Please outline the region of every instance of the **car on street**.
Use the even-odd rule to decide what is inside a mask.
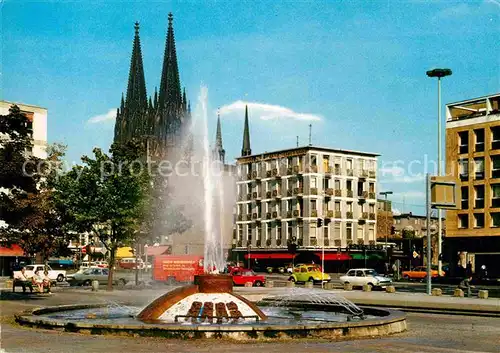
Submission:
[[[390,278],[379,275],[374,269],[362,268],[356,269],[351,269],[344,275],[340,277],[341,283],[346,284],[350,284],[353,286],[362,286],[366,285],[377,288],[384,288],[392,284],[392,280]]]
[[[244,285],[248,282],[252,282],[252,286],[259,287],[263,286],[265,284],[266,280],[265,276],[261,275],[257,275],[256,273],[251,270],[245,269],[236,269],[229,273],[233,279],[233,285]]]
[[[72,286],[82,285],[85,286],[90,286],[93,280],[97,280],[101,285],[107,284],[109,272],[108,268],[90,267],[90,268],[83,270],[77,272],[73,274],[67,276],[67,282]],[[124,277],[116,277],[113,282],[116,284],[124,285],[128,282]]]
[[[330,282],[331,278],[328,274],[322,273],[321,269],[318,265],[312,264],[301,264],[294,267],[292,275],[289,277],[289,281],[296,282],[311,282],[315,283]]]
[[[51,281],[63,282],[66,277],[66,271],[64,270],[53,270],[50,266],[46,266],[43,264],[33,264],[29,265],[25,265],[25,276],[28,278],[32,278],[35,274],[37,271],[41,271],[42,274],[46,268],[48,272],[48,277],[49,277]],[[14,278],[16,275],[16,270],[14,273]]]
[[[427,270],[425,266],[420,266],[411,270],[405,271],[402,272],[402,275],[403,279],[408,280],[423,280],[428,277],[427,276]],[[438,270],[431,267],[431,277],[434,278],[439,277]],[[441,276],[445,275],[445,271],[441,271]]]

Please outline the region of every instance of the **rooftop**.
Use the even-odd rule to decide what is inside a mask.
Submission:
[[[500,93],[490,95],[446,104],[446,117],[447,122],[451,122],[459,120],[463,120],[491,115],[500,115]]]
[[[317,146],[307,145],[309,146],[304,146],[286,149],[261,153],[257,154],[253,154],[249,156],[242,156],[237,158],[236,157],[237,161],[260,157],[261,158],[269,158],[270,155],[276,155],[297,152],[303,152],[305,153],[311,151],[325,152],[342,154],[346,154],[360,156],[371,157],[375,157],[380,156],[380,154],[350,150],[338,149]],[[275,157],[278,158],[278,156]]]

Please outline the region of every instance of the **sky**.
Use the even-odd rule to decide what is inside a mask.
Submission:
[[[390,190],[395,193],[390,196],[397,211],[424,214],[424,172],[434,172],[437,155],[437,81],[427,77],[425,71],[439,67],[451,68],[453,75],[442,80],[442,103],[449,103],[500,92],[500,50],[499,46],[500,0],[460,1],[281,1],[39,1],[3,0],[1,4],[2,22],[0,97],[5,100],[42,106],[48,109],[48,142],[68,145],[67,161],[78,164],[81,155],[90,154],[94,146],[108,150],[113,138],[114,114],[127,84],[135,21],[140,21],[140,32],[148,96],[159,86],[169,11],[174,13],[174,27],[181,80],[195,111],[201,86],[208,87],[210,137],[214,141],[217,110],[221,113],[223,140],[227,160],[231,162],[240,155],[245,104],[249,106],[251,147],[254,153],[294,147],[308,144],[310,123],[312,145],[379,153],[379,191]]]

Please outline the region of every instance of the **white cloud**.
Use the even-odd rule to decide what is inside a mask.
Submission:
[[[220,109],[220,115],[228,115],[236,112],[240,113],[244,111],[247,105],[249,110],[249,115],[253,116],[257,116],[262,120],[268,120],[287,119],[305,121],[320,121],[324,118],[320,115],[305,113],[299,113],[285,107],[263,103],[253,102],[248,102],[239,100],[230,104],[222,106]]]
[[[86,123],[91,124],[104,123],[110,121],[114,121],[116,117],[116,109],[110,109],[107,113],[99,115],[94,116],[88,119]]]
[[[420,199],[425,197],[425,193],[421,191],[405,191],[407,192],[403,192],[397,193],[398,195],[406,198],[407,199]]]
[[[379,169],[379,176],[382,178],[386,176],[390,178],[380,180],[381,183],[413,183],[425,180],[425,176],[422,174],[409,175],[405,175],[405,169],[401,167],[395,166],[391,167],[385,167]]]

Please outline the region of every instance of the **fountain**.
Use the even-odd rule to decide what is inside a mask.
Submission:
[[[202,128],[202,140],[205,238],[204,268],[205,274],[196,276],[193,284],[174,289],[160,296],[143,308],[118,306],[114,303],[110,304],[62,306],[37,309],[17,315],[15,320],[24,325],[48,328],[60,328],[73,332],[89,332],[95,334],[124,334],[173,338],[230,338],[240,340],[286,338],[304,338],[309,337],[334,339],[373,336],[401,332],[407,328],[404,314],[387,309],[361,308],[332,291],[313,289],[283,288],[255,304],[243,296],[233,292],[233,282],[231,276],[222,273],[225,263],[223,255],[220,225],[224,197],[220,163],[214,163],[210,159],[207,128],[207,89],[202,87],[199,99],[198,120]]]

